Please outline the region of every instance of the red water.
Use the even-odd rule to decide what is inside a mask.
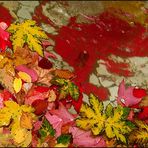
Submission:
[[[56,52],[62,56],[64,60],[70,64],[74,68],[76,77],[75,81],[81,84],[84,92],[88,93],[93,92],[97,95],[102,99],[106,99],[108,97],[109,93],[107,88],[101,87],[98,88],[88,82],[89,76],[95,69],[96,61],[100,59],[104,60],[108,71],[121,76],[122,75],[126,77],[132,76],[134,73],[128,69],[130,69],[128,63],[117,63],[110,59],[109,58],[110,54],[111,55],[119,56],[124,58],[129,57],[139,56],[140,57],[144,56],[148,56],[148,37],[144,34],[146,34],[146,30],[143,26],[139,24],[135,24],[131,25],[125,21],[118,18],[107,12],[105,12],[98,16],[91,17],[91,23],[87,24],[83,23],[76,23],[76,17],[70,18],[68,26],[62,26],[58,31],[58,35],[56,36],[48,35],[55,40],[55,48]],[[45,3],[37,8],[33,17],[38,23],[41,21],[55,27],[55,24],[47,17],[43,15],[42,11],[42,7]],[[56,25],[56,29],[58,28]]]

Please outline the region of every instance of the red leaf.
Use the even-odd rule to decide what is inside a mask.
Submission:
[[[44,58],[43,58],[38,62],[38,66],[44,69],[48,69],[52,68],[52,64],[48,59]]]
[[[138,114],[138,118],[141,120],[147,120],[148,118],[148,107],[143,107],[141,112]]]
[[[133,95],[138,98],[141,98],[147,95],[146,90],[145,89],[135,88],[133,90]]]
[[[35,100],[32,104],[32,105],[35,109],[35,112],[33,112],[37,115],[40,115],[44,113],[46,110],[48,106],[48,101],[44,100]]]
[[[0,24],[0,48],[2,51],[6,51],[5,50],[8,45],[10,48],[11,44],[9,40],[9,33],[4,30],[8,27],[6,23],[2,22]]]

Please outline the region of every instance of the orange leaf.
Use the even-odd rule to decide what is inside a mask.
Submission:
[[[75,76],[74,75],[74,74],[68,70],[62,70],[56,69],[54,72],[55,76],[57,76],[61,78],[69,79]]]
[[[21,117],[20,120],[20,124],[22,128],[31,129],[32,129],[32,119],[31,115],[30,115],[27,113],[23,112]]]

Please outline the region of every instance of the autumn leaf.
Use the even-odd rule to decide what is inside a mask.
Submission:
[[[141,98],[134,96],[134,94],[133,93],[135,89],[135,87],[131,86],[127,88],[126,89],[124,80],[120,83],[118,91],[118,100],[117,98],[118,103],[121,103],[128,107],[139,103],[141,100],[143,96],[139,97]]]
[[[141,102],[139,104],[140,107],[144,107],[148,106],[148,96],[144,96],[146,97],[142,98]]]
[[[10,48],[11,44],[9,40],[9,34],[6,30],[6,29],[8,26],[6,23],[2,22],[0,22],[0,49],[1,51],[5,51],[7,46],[9,46]]]
[[[86,131],[78,128],[76,127],[70,127],[69,133],[70,132],[72,134],[73,140],[73,145],[77,147],[106,147],[106,144],[104,139],[102,139],[104,138],[100,136],[96,137],[93,136],[90,131]]]
[[[16,93],[17,93],[21,90],[22,86],[22,82],[21,78],[15,78],[13,83],[13,87]]]
[[[32,129],[32,118],[30,114],[23,112],[20,119],[20,124],[22,128],[31,129]]]
[[[31,82],[31,78],[30,75],[26,74],[28,73],[22,72],[20,72],[22,71],[18,72],[19,79],[20,78],[24,81],[30,83]]]
[[[21,127],[20,120],[23,112],[30,114],[32,117],[32,119],[35,118],[35,117],[33,113],[34,109],[33,108],[26,105],[19,106],[16,102],[12,101],[6,101],[4,102],[5,106],[0,111],[0,127],[5,126],[9,126],[10,131],[13,139],[15,141],[16,145],[21,146],[28,146],[30,144],[31,140],[30,138],[32,137],[31,135],[31,131],[28,131],[25,127]]]
[[[56,79],[52,79],[51,83],[56,84],[54,85],[59,85],[60,87],[59,92],[60,94],[59,99],[63,99],[67,97],[68,95],[69,94],[73,99],[77,101],[79,97],[79,91],[78,86],[77,86],[72,82],[70,80],[59,78],[54,78]]]
[[[23,47],[25,43],[27,43],[29,47],[32,51],[36,51],[40,56],[43,56],[43,50],[42,48],[40,39],[47,39],[47,35],[44,33],[40,27],[36,26],[36,22],[32,20],[27,20],[22,23],[18,24],[19,23],[13,24],[11,24],[9,28],[8,29],[8,30],[11,34],[11,39],[14,50],[15,53],[16,48],[19,47]]]
[[[136,143],[141,147],[148,147],[148,124],[143,121],[137,120],[135,122],[138,128],[136,128],[136,129],[132,131],[129,137],[130,142],[135,144]]]
[[[68,70],[63,70],[57,69],[54,71],[54,75],[60,78],[68,79],[72,79],[70,78],[74,77],[74,74]]]
[[[85,130],[91,130],[94,135],[98,135],[103,132],[105,132],[107,137],[110,138],[115,138],[125,143],[126,143],[126,140],[124,135],[129,133],[132,129],[130,128],[131,126],[126,123],[126,115],[127,110],[120,106],[118,106],[115,108],[112,107],[111,104],[108,105],[105,111],[104,110],[103,102],[100,102],[97,97],[96,97],[92,94],[90,94],[89,101],[90,105],[83,103],[80,110],[80,117],[77,118],[76,122],[77,126]]]
[[[49,120],[45,119],[44,120],[42,124],[40,130],[39,128],[39,133],[41,137],[41,142],[43,142],[48,135],[49,137],[49,135],[53,137],[55,135],[55,131],[52,126],[48,121]]]

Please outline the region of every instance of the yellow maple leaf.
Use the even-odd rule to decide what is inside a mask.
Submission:
[[[113,108],[110,103],[109,105],[108,105],[106,110],[104,112],[104,107],[102,102],[99,101],[97,97],[96,97],[92,94],[90,94],[89,101],[90,105],[83,103],[80,110],[80,116],[76,121],[77,126],[85,130],[91,130],[94,135],[98,135],[101,133],[105,132],[107,137],[110,138],[115,138],[125,143],[126,143],[126,140],[124,134],[126,134],[130,132],[131,130],[124,120],[123,115],[123,108],[120,106],[116,106],[118,107],[113,109]]]
[[[36,26],[36,22],[32,20],[27,20],[22,23],[18,24],[11,24],[9,28],[8,27],[8,32],[12,33],[11,34],[11,39],[14,50],[14,53],[18,46],[19,47],[23,47],[25,43],[27,43],[29,47],[32,51],[36,51],[40,56],[43,56],[43,50],[42,48],[40,39],[47,39],[47,35],[43,32],[41,28]]]

